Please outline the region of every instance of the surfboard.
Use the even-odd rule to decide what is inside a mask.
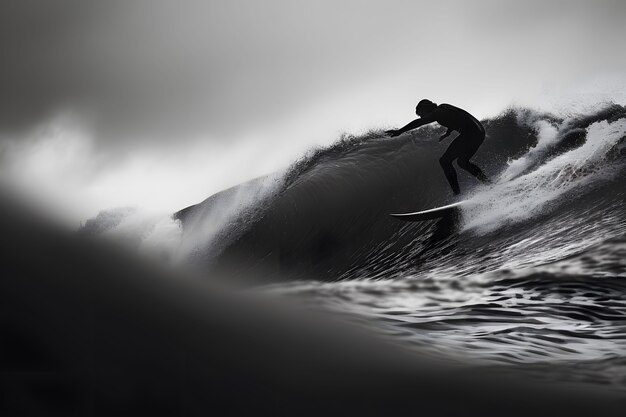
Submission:
[[[408,221],[420,221],[429,220],[446,216],[455,212],[461,206],[468,203],[468,199],[463,201],[457,202],[452,204],[427,210],[409,213],[402,213],[390,214],[390,216],[394,217],[401,220]]]

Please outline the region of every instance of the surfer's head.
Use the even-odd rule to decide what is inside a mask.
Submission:
[[[423,99],[417,104],[416,109],[416,114],[421,117],[423,117],[435,110],[437,108],[437,104],[427,99]]]

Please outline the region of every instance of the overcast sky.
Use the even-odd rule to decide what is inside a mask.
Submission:
[[[626,62],[623,43],[626,38],[626,1],[475,1],[357,0],[159,1],[14,0],[0,3],[0,158],[3,178],[76,218],[89,217],[102,208],[135,203],[170,210],[192,203],[222,188],[286,165],[312,145],[332,143],[339,133],[398,126],[411,120],[416,102],[425,97],[462,106],[480,118],[490,116],[515,103],[542,106],[545,101],[596,89],[608,96],[625,86]]]

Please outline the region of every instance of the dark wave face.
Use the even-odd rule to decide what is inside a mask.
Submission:
[[[376,131],[361,137],[346,137],[330,148],[318,150],[296,163],[284,174],[252,181],[214,195],[201,203],[178,212],[196,259],[211,268],[226,268],[230,273],[265,272],[270,280],[311,279],[325,281],[372,278],[389,278],[430,270],[430,258],[439,259],[454,249],[450,265],[470,272],[467,265],[476,263],[463,252],[461,242],[471,241],[475,254],[493,250],[499,240],[505,246],[523,239],[531,239],[539,230],[538,223],[548,223],[547,229],[556,230],[554,217],[573,233],[579,231],[578,222],[589,216],[603,217],[621,203],[619,192],[623,187],[620,172],[626,110],[620,106],[610,106],[594,114],[571,119],[562,119],[524,109],[507,112],[495,119],[484,121],[488,136],[474,159],[496,183],[491,187],[484,187],[462,170],[457,170],[465,199],[472,199],[474,205],[464,210],[459,218],[408,224],[389,217],[389,213],[415,211],[448,204],[453,198],[438,161],[447,144],[438,144],[435,138],[442,134],[441,129],[427,128],[392,139]],[[496,268],[496,262],[479,260],[477,270]],[[590,210],[578,221],[571,205]],[[552,245],[539,245],[544,253],[552,250]],[[606,200],[598,205],[597,198]]]
[[[435,139],[444,132],[438,128],[426,128],[392,139],[376,131],[360,137],[346,137],[330,148],[316,150],[281,175],[251,182],[213,196],[199,204],[179,212],[190,257],[210,273],[227,270],[232,278],[266,277],[254,284],[273,283],[266,290],[327,306],[406,345],[450,359],[467,360],[497,366],[515,366],[545,378],[606,384],[625,390],[626,327],[626,108],[611,104],[592,114],[567,118],[521,109],[510,110],[495,119],[483,121],[488,136],[473,160],[495,181],[485,186],[458,169],[463,198],[472,201],[456,214],[437,220],[406,224],[390,217],[389,213],[417,211],[450,203],[453,198],[438,161],[446,146]],[[216,214],[227,207],[227,220]]]

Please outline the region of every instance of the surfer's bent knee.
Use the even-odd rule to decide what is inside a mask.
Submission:
[[[444,154],[444,155],[439,158],[439,162],[442,167],[444,167],[451,166],[452,164],[453,159],[452,159]]]
[[[457,159],[457,163],[460,167],[464,168],[470,166],[471,164],[469,160],[470,159],[463,158],[459,158]]]

